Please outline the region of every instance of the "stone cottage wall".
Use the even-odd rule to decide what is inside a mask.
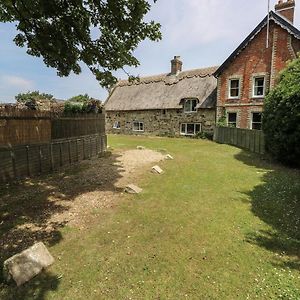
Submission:
[[[194,113],[183,113],[182,109],[170,109],[168,110],[156,110],[134,111],[124,111],[120,112],[110,111],[106,111],[106,129],[107,133],[132,134],[144,134],[166,136],[180,136],[180,123],[201,123],[203,132],[212,133],[215,125],[215,109],[201,109]],[[144,132],[137,132],[133,131],[133,121],[139,121],[144,123]],[[114,129],[113,126],[116,121],[120,122],[120,129]]]

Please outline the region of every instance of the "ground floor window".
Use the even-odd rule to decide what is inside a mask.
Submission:
[[[133,131],[137,131],[142,132],[144,131],[144,123],[142,122],[134,121],[133,124]]]
[[[181,124],[180,133],[182,135],[195,135],[200,132],[201,132],[201,124],[199,123],[183,123]]]
[[[121,127],[120,122],[119,121],[115,121],[113,125],[113,128],[116,129],[120,129]]]
[[[260,130],[262,130],[262,113],[258,112],[253,112],[251,118],[251,129]]]
[[[227,115],[227,125],[230,127],[237,127],[237,113],[235,112],[228,112]]]

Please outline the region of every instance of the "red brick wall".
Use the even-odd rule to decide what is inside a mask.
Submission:
[[[292,38],[288,32],[271,21],[270,28],[269,48],[266,50],[266,37],[267,31],[265,27],[227,67],[218,78],[218,91],[217,114],[218,119],[226,112],[238,112],[238,127],[245,128],[249,128],[250,124],[251,112],[262,111],[264,98],[252,98],[253,75],[264,75],[266,79],[266,91],[274,85],[279,72],[285,67],[288,60],[293,59],[300,48],[300,41]],[[241,81],[241,90],[239,99],[228,99],[229,78],[239,77]]]

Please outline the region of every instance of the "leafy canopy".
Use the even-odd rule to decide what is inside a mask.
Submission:
[[[139,61],[133,56],[133,52],[141,41],[147,38],[153,41],[161,40],[160,25],[154,21],[145,22],[144,17],[149,11],[151,7],[147,0],[5,0],[0,2],[0,22],[16,22],[16,27],[19,32],[14,39],[16,45],[22,47],[26,46],[28,54],[42,58],[46,65],[57,69],[59,76],[67,76],[73,71],[76,75],[81,72],[80,62],[85,63],[103,87],[108,88],[116,82],[113,72],[126,66],[139,66]]]
[[[263,119],[263,129],[265,133],[267,150],[278,160],[293,166],[300,166],[300,83],[300,58],[297,59],[289,63],[285,70],[281,73],[278,84],[276,86],[267,97],[265,103]]]
[[[15,96],[16,101],[22,103],[31,102],[29,101],[44,100],[51,100],[53,99],[53,95],[44,93],[40,93],[39,91],[34,91],[30,92],[31,91],[24,93],[19,93],[19,94]]]

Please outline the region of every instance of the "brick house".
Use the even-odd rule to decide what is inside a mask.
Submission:
[[[108,133],[137,134],[145,134],[169,136],[178,136],[182,135],[193,136],[200,132],[213,132],[215,121],[216,89],[217,85],[217,81],[213,74],[218,67],[213,67],[186,71],[182,71],[182,63],[179,56],[175,56],[171,63],[171,72],[166,74],[140,78],[134,82],[124,81],[119,81],[113,89],[104,105],[106,113],[106,129]]]
[[[275,8],[275,12],[271,11],[240,45],[217,70],[214,74],[218,81],[217,96],[217,121],[222,119],[226,121],[228,125],[242,128],[261,129],[262,121],[261,115],[265,96],[270,89],[275,85],[280,71],[285,67],[288,60],[295,59],[297,54],[300,50],[300,31],[293,26],[295,4],[295,0],[279,1]]]

